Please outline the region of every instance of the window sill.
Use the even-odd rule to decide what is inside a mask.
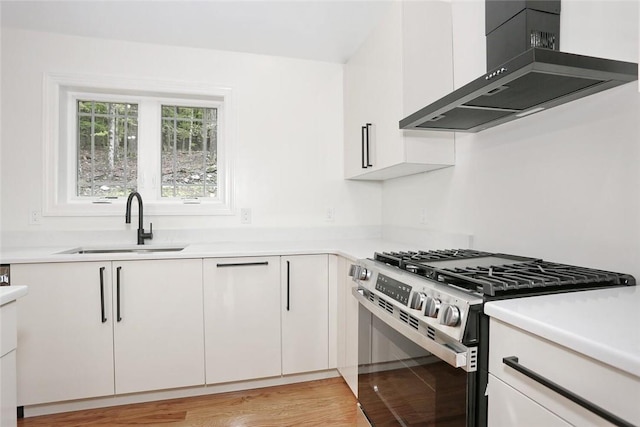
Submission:
[[[199,203],[190,203],[174,202],[150,201],[143,204],[145,215],[158,216],[213,216],[234,215],[235,211],[231,206],[221,203],[203,201]],[[89,202],[84,201],[76,203],[59,204],[44,211],[42,216],[61,217],[101,217],[124,216],[126,208],[126,200],[120,200]],[[134,206],[132,211],[137,212],[137,206]]]

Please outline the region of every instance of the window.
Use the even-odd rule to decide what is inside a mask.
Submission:
[[[217,190],[217,108],[205,108],[162,105],[162,138],[161,142],[162,148],[161,174],[162,186],[161,197],[185,197],[189,198],[208,197],[215,197]]]
[[[232,107],[229,89],[213,88],[198,84],[155,82],[49,75],[45,80],[45,120],[50,131],[45,136],[45,215],[120,215],[127,197],[131,191],[138,191],[144,199],[146,213],[174,215],[231,214],[231,147],[233,126],[229,126]]]
[[[76,152],[77,156],[76,196],[81,197],[122,197],[137,189],[137,147],[138,105],[127,103],[103,102],[92,100],[77,100],[77,117]]]

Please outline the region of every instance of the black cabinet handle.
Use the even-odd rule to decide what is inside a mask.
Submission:
[[[101,319],[102,323],[108,322],[105,313],[105,309],[104,288],[104,273],[105,267],[101,267],[99,270],[100,278],[100,288],[101,310]]]
[[[365,160],[365,138],[366,126],[362,126],[361,129],[361,152],[362,156],[361,165],[363,169],[367,169],[367,164]]]
[[[265,266],[269,264],[269,263],[265,261],[266,262],[256,262],[236,263],[218,263],[217,262],[216,267],[220,268],[227,267],[234,267],[255,266]]]
[[[579,396],[567,389],[555,383],[518,363],[518,357],[513,356],[503,358],[503,363],[533,380],[561,395],[600,417],[617,426],[626,427],[634,427],[634,425],[622,419],[608,411]]]
[[[366,131],[366,167],[370,167],[374,166],[370,163],[370,134],[369,130],[372,125],[371,123],[367,123],[365,127]]]
[[[117,267],[116,272],[116,297],[117,303],[116,301],[117,307],[117,322],[119,322],[122,320],[121,313],[120,292],[121,281],[120,277],[121,269],[123,267]]]
[[[287,287],[286,298],[287,296],[286,309],[288,311],[290,311],[290,261],[287,261]]]

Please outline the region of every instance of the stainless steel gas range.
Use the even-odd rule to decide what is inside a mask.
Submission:
[[[488,376],[489,322],[483,311],[484,302],[494,300],[607,287],[636,285],[635,279],[630,275],[549,262],[533,258],[472,250],[467,249],[408,252],[377,252],[372,259],[362,259],[350,267],[350,274],[357,285],[351,291],[359,303],[359,353],[358,398],[361,408],[373,426],[486,426],[487,404],[486,389]]]

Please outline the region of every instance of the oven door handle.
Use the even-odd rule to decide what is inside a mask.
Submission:
[[[367,299],[364,294],[364,290],[356,287],[352,287],[352,294],[362,306],[389,326],[432,354],[453,367],[460,368],[468,372],[473,372],[477,370],[475,353],[477,348],[468,348],[464,351],[458,351],[442,343],[437,342],[414,330],[409,328],[406,324],[394,317],[390,316],[388,312]]]

